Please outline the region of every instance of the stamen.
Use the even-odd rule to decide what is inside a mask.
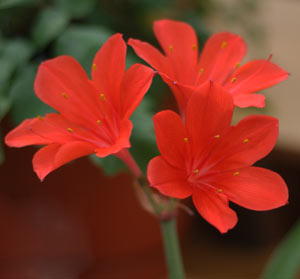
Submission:
[[[71,133],[73,133],[73,129],[71,128],[67,128],[66,130]]]
[[[218,134],[213,137],[217,139],[220,138],[220,135]]]
[[[96,64],[94,62],[92,65],[92,69],[95,73],[97,66],[96,68]]]
[[[105,101],[105,95],[102,93],[99,95],[102,100]]]
[[[243,140],[243,143],[248,143],[249,141],[247,138]]]
[[[240,66],[240,62],[236,63],[235,67],[236,69]]]
[[[98,120],[96,121],[99,126],[103,125],[102,124],[102,121],[100,120]]]
[[[174,52],[173,51],[173,45],[170,45],[169,48],[170,53]]]
[[[196,49],[196,44],[193,44],[192,46],[192,50],[195,51]]]
[[[64,92],[62,94],[63,98],[68,99],[68,95]]]
[[[185,144],[186,143],[188,143],[188,138],[186,136],[184,139]]]
[[[192,172],[196,174],[199,173],[199,169],[196,169]]]
[[[221,189],[216,190],[219,192],[217,193],[222,193],[224,191]]]
[[[204,70],[203,68],[200,68],[199,73],[199,75],[203,74]]]
[[[221,45],[222,50],[223,49],[226,48],[226,47],[228,43],[225,41],[223,41]]]
[[[40,120],[44,120],[44,117],[43,117],[39,115],[39,116],[36,117]]]
[[[236,173],[235,171],[233,175],[235,176],[238,176],[239,174],[238,170]]]
[[[234,77],[231,79],[231,83],[234,83],[237,79],[238,78]]]

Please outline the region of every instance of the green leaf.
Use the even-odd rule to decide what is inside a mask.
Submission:
[[[37,96],[34,94],[33,87],[34,80],[37,70],[37,66],[31,65],[21,69],[18,73],[15,81],[11,89],[10,93],[12,104],[11,115],[16,125],[22,121],[27,118],[31,118],[48,113],[53,111],[51,108],[39,100]]]
[[[290,231],[274,252],[266,267],[262,277],[262,279],[294,279],[298,278],[297,276],[300,269],[300,221],[298,221]]]
[[[89,72],[91,67],[93,58],[98,50],[102,45],[113,33],[106,29],[96,26],[80,26],[72,25],[62,33],[56,42],[55,47],[55,56],[59,55],[66,54],[70,55],[77,59],[87,72]]]
[[[11,7],[20,6],[24,6],[32,4],[36,2],[36,0],[0,0],[0,9],[13,8]]]
[[[93,163],[97,166],[101,168],[104,172],[106,174],[110,176],[112,176],[124,170],[126,170],[127,167],[126,166],[120,159],[112,155],[108,156],[104,158],[100,158],[95,155],[91,155],[90,158]]]
[[[61,34],[67,26],[70,20],[69,16],[65,13],[61,11],[54,8],[47,8],[42,11],[37,18],[33,28],[31,36],[33,41],[37,47],[41,48],[45,46]]]
[[[97,1],[93,0],[55,0],[55,4],[58,9],[64,12],[69,15],[73,18],[81,18],[88,15],[90,13],[94,10]]]

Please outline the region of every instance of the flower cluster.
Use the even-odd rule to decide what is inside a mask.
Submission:
[[[265,96],[254,93],[269,87],[287,78],[288,73],[268,60],[255,60],[239,66],[246,52],[246,46],[241,37],[230,33],[219,33],[212,36],[206,43],[199,57],[197,37],[192,27],[185,23],[171,20],[161,20],[154,23],[154,32],[165,54],[163,54],[149,44],[131,38],[128,43],[135,50],[136,54],[153,67],[170,87],[178,103],[180,115],[170,110],[159,112],[153,118],[158,148],[161,154],[149,162],[147,176],[150,184],[166,196],[181,199],[191,196],[196,208],[203,218],[223,233],[235,226],[237,219],[235,212],[229,207],[229,201],[252,210],[268,210],[287,204],[288,192],[285,182],[278,174],[266,169],[252,166],[255,162],[268,154],[274,147],[278,134],[278,121],[274,117],[252,115],[242,120],[235,126],[231,126],[232,115],[235,107],[264,106]],[[26,120],[6,136],[5,141],[9,146],[20,147],[28,145],[46,145],[34,155],[33,162],[34,169],[41,180],[55,169],[76,158],[94,153],[101,158],[113,154],[131,165],[126,152],[130,145],[129,139],[133,125],[129,119],[150,86],[155,72],[147,66],[136,64],[125,71],[126,44],[119,33],[109,39],[97,53],[92,65],[92,79],[90,80],[79,64],[71,57],[63,56],[44,62],[39,68],[34,86],[37,96],[58,112]],[[139,176],[139,170],[134,175]]]

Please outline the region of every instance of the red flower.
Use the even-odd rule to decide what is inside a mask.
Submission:
[[[198,58],[198,44],[196,34],[190,25],[182,22],[170,20],[162,20],[154,22],[153,30],[165,54],[165,56],[149,44],[138,40],[130,39],[128,44],[132,46],[138,56],[146,61],[159,72],[163,79],[171,88],[175,96],[182,114],[184,113],[187,102],[192,92],[208,80],[212,80],[224,86],[233,97],[235,106],[244,107],[253,106],[260,107],[264,107],[264,96],[260,94],[250,94],[252,93],[267,88],[280,82],[287,78],[288,73],[268,60],[255,60],[247,63],[243,66],[239,67],[241,61],[246,53],[246,45],[240,36],[225,32],[216,34],[209,38],[204,47],[199,59]]]
[[[151,160],[148,166],[148,179],[151,185],[167,196],[182,199],[191,196],[198,211],[208,222],[224,233],[235,226],[237,219],[235,212],[227,206],[229,201],[252,210],[268,210],[287,204],[288,192],[285,181],[276,173],[266,169],[250,166],[268,154],[274,146],[278,135],[278,120],[272,117],[259,115],[248,116],[236,126],[230,126],[233,110],[232,98],[221,86],[208,82],[200,94],[194,94],[189,100],[186,111],[186,121],[185,125],[179,115],[171,111],[164,111],[154,115],[154,123],[158,147],[162,155]]]
[[[153,70],[145,66],[138,64],[133,65],[125,72],[126,45],[121,34],[116,34],[107,41],[95,56],[92,67],[92,80],[90,80],[78,62],[70,56],[61,56],[42,63],[38,70],[34,86],[37,97],[60,113],[50,113],[43,117],[39,117],[25,120],[5,137],[6,144],[13,147],[21,147],[29,145],[47,145],[35,153],[33,160],[33,168],[41,180],[52,171],[70,161],[80,157],[94,153],[101,158],[111,154],[118,154],[123,150],[130,147],[129,138],[131,134],[132,124],[129,118],[139,104],[150,85],[154,74]]]

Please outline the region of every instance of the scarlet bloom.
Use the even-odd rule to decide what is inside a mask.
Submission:
[[[237,215],[229,206],[229,201],[252,210],[269,210],[286,204],[288,199],[288,190],[284,181],[277,173],[263,168],[250,166],[268,154],[274,146],[278,135],[278,119],[269,116],[255,115],[247,117],[234,126],[230,126],[234,106],[230,95],[219,85],[208,82],[198,94],[194,94],[189,100],[186,111],[186,120],[185,124],[177,113],[170,111],[163,111],[158,113],[153,117],[158,147],[161,154],[150,161],[147,174],[150,185],[156,188],[165,195],[183,200],[191,195],[196,208],[203,218],[223,233],[234,227],[237,222]]]
[[[70,56],[62,56],[46,61],[40,65],[34,84],[35,93],[40,99],[58,112],[48,114],[44,117],[39,116],[35,118],[26,120],[8,134],[5,139],[6,144],[13,147],[21,147],[31,145],[47,145],[35,153],[33,160],[33,168],[41,180],[52,171],[70,161],[83,156],[95,153],[99,158],[114,154],[124,159],[124,150],[130,147],[129,139],[131,134],[132,124],[129,118],[140,102],[151,84],[154,73],[152,69],[140,64],[133,65],[125,72],[126,45],[121,34],[114,34],[102,47],[97,53],[94,59],[91,71],[92,79],[91,81],[78,62]]]
[[[130,39],[128,44],[132,46],[138,56],[143,59],[159,72],[163,79],[171,88],[175,96],[182,115],[184,114],[186,105],[191,94],[208,80],[212,80],[221,85],[232,95],[234,101],[234,105],[240,107],[247,107],[251,106],[260,107],[264,107],[264,103],[265,97],[260,94],[252,94],[252,93],[272,86],[284,80],[288,77],[288,73],[273,63],[268,60],[254,60],[239,67],[241,61],[246,53],[246,45],[241,37],[234,34],[225,32],[216,34],[209,38],[205,45],[199,58],[198,57],[198,42],[195,32],[191,26],[182,22],[170,20],[160,20],[154,22],[153,28],[156,36],[164,52],[164,55],[150,44],[134,39]]]

